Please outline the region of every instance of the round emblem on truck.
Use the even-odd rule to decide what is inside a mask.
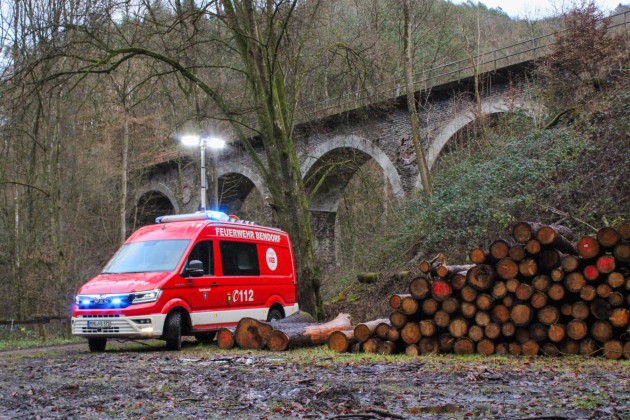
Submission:
[[[278,263],[278,261],[276,253],[273,248],[268,248],[266,252],[266,261],[268,266],[271,271],[275,271],[277,267]]]

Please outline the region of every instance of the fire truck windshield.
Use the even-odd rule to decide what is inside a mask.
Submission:
[[[190,241],[188,240],[156,240],[152,241],[135,242],[124,244],[105,267],[102,273],[107,274],[135,273],[150,272],[169,272],[174,270],[181,259]]]

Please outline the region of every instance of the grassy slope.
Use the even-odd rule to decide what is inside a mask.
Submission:
[[[512,115],[501,120],[486,136],[483,142],[472,142],[442,157],[435,175],[435,191],[434,196],[414,198],[403,204],[387,227],[389,239],[377,253],[370,247],[372,266],[364,269],[384,272],[394,269],[413,268],[412,258],[429,258],[441,252],[446,255],[448,263],[465,263],[468,251],[475,246],[486,246],[493,240],[508,236],[508,227],[515,221],[524,220],[561,223],[572,228],[577,235],[594,233],[594,229],[609,224],[614,226],[630,216],[630,90],[625,82],[613,92],[594,99],[589,108],[564,119],[552,129],[537,129],[528,118],[522,115]],[[330,306],[329,313],[348,309],[358,321],[388,315],[387,298],[391,293],[405,293],[409,279],[397,280],[386,278],[377,284],[368,286],[355,283],[353,273],[344,273],[341,277],[347,287],[342,294],[354,302],[342,301]],[[340,280],[331,284],[345,284]]]

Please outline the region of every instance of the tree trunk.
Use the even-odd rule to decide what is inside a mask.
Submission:
[[[489,247],[489,253],[495,260],[499,260],[503,258],[508,257],[510,248],[510,244],[509,244],[504,240],[500,239],[492,242]]]
[[[456,298],[451,296],[443,301],[441,305],[441,309],[450,314],[454,313],[458,310],[460,306],[459,302]]]
[[[388,319],[383,322],[382,322],[376,327],[375,332],[376,336],[382,339],[387,339],[388,333],[392,328],[390,323]]]
[[[476,347],[478,353],[485,356],[489,356],[495,353],[495,345],[493,341],[489,339],[483,339],[478,342]]]
[[[473,248],[469,253],[469,258],[472,263],[477,264],[484,264],[488,258],[488,254],[481,248]]]
[[[240,320],[235,331],[234,336],[235,341],[238,346],[243,349],[254,349],[259,350],[264,347],[266,338],[273,330],[273,328],[270,324],[259,321],[252,318],[247,317]]]
[[[511,258],[507,257],[500,260],[496,265],[496,269],[497,273],[502,279],[506,280],[514,278],[518,275],[518,263]]]
[[[413,315],[418,311],[419,307],[419,303],[416,299],[409,295],[402,299],[400,310],[401,309],[405,314],[409,315]]]
[[[421,335],[424,337],[431,337],[435,335],[437,331],[436,323],[432,320],[430,320],[426,319],[419,322]]]
[[[409,291],[412,296],[417,299],[420,300],[424,299],[429,294],[430,290],[429,283],[427,279],[423,277],[416,277],[410,282],[409,287]]]
[[[577,245],[577,251],[580,256],[585,259],[592,259],[596,257],[600,254],[600,245],[596,238],[589,236],[583,236],[578,240]]]
[[[604,343],[603,348],[603,354],[606,358],[615,360],[620,359],[623,355],[624,351],[623,350],[623,343],[619,340],[609,340]]]
[[[498,338],[501,333],[501,327],[498,323],[491,322],[486,326],[484,328],[484,335],[488,338],[495,340],[494,339]]]
[[[395,342],[389,341],[380,341],[377,347],[377,353],[380,354],[387,355],[394,354],[397,348],[397,346]]]
[[[453,291],[451,286],[448,282],[444,281],[434,281],[431,287],[431,295],[436,301],[441,302],[451,296]]]
[[[556,249],[566,254],[578,255],[574,245],[566,238],[560,233],[558,227],[550,226],[542,226],[536,233],[536,239],[542,244]]]
[[[510,318],[516,326],[524,326],[528,325],[532,318],[533,314],[532,308],[526,304],[521,303],[516,305],[512,308],[510,314]]]
[[[562,258],[561,262],[561,266],[562,270],[566,273],[569,273],[574,271],[578,269],[580,260],[576,256],[572,255],[566,255]]]
[[[552,342],[557,343],[561,342],[566,336],[566,326],[562,324],[551,324],[549,327],[548,333],[548,337]]]
[[[362,348],[363,352],[368,353],[377,353],[379,345],[383,342],[383,340],[376,338],[373,337],[362,343]]]
[[[491,287],[496,277],[496,273],[494,267],[490,265],[485,264],[477,265],[469,270],[467,276],[468,284],[476,289],[481,291],[486,290]]]
[[[519,273],[525,277],[534,277],[538,272],[538,265],[535,259],[531,258],[526,258],[519,262]]]
[[[605,342],[613,338],[614,332],[613,327],[609,321],[605,320],[599,320],[594,323],[591,327],[591,332],[590,330],[591,337],[595,339],[600,342]]]
[[[267,158],[266,166],[260,161],[240,126],[235,127],[241,139],[258,167],[271,195],[271,204],[279,226],[290,234],[295,253],[298,279],[298,300],[302,309],[321,319],[324,313],[320,290],[321,274],[314,257],[314,238],[310,219],[309,202],[300,171],[300,165],[293,139],[294,117],[294,102],[287,97],[284,84],[286,79],[275,48],[286,35],[281,29],[292,15],[293,7],[289,8],[287,14],[276,15],[270,6],[261,11],[248,1],[244,8],[236,7],[233,1],[222,0],[226,25],[234,36],[234,42],[245,68],[245,72],[254,97],[257,113],[258,130]],[[263,32],[259,25],[261,18],[268,29],[265,40],[259,38]]]
[[[425,315],[429,315],[429,316],[433,315],[437,312],[439,308],[439,304],[436,300],[432,299],[425,299],[422,304],[422,311]]]
[[[119,209],[120,235],[120,241],[121,245],[126,239],[127,233],[127,227],[126,222],[127,214],[128,174],[129,128],[129,110],[125,100],[123,100],[124,113],[123,128],[122,155],[121,182],[120,205]]]
[[[234,328],[223,328],[218,331],[216,336],[217,344],[220,349],[232,349],[235,344],[235,339]]]
[[[274,325],[275,329],[265,336],[265,343],[270,350],[275,351],[284,351],[290,348],[304,347],[327,343],[330,336],[334,331],[343,331],[351,329],[350,315],[341,313],[333,320],[326,323],[318,324],[286,324]]]
[[[598,230],[596,237],[598,241],[603,248],[610,249],[614,249],[615,245],[623,238],[618,230],[611,227],[605,227]]]
[[[453,346],[453,350],[456,354],[460,355],[467,354],[473,354],[475,351],[475,344],[470,338],[466,337],[461,337],[456,340]]]
[[[525,249],[523,245],[521,244],[516,244],[511,246],[508,255],[511,258],[515,261],[520,261],[525,258],[527,254]]]
[[[415,98],[415,92],[413,78],[413,49],[411,20],[411,8],[408,0],[403,0],[404,30],[405,74],[407,106],[411,124],[411,133],[413,142],[415,149],[419,173],[424,193],[428,195],[432,194],[431,176],[429,170],[422,147],[419,121],[417,113]]]
[[[374,283],[378,281],[378,273],[369,272],[367,273],[361,273],[357,274],[357,281],[360,283],[365,284],[369,284]]]
[[[421,337],[420,325],[416,322],[407,322],[401,330],[400,335],[402,340],[407,344],[414,344],[419,342]]]
[[[439,352],[439,344],[435,338],[424,337],[419,340],[418,347],[420,354],[434,354]]]
[[[461,318],[457,318],[450,321],[448,325],[448,330],[451,335],[456,338],[464,337],[468,332],[468,323],[465,319]]]
[[[466,272],[474,266],[474,263],[469,265],[441,265],[436,268],[436,273],[439,277],[443,278],[447,278],[457,273]]]
[[[394,310],[390,315],[389,319],[392,326],[393,327],[397,329],[401,329],[406,323],[408,318],[406,314],[399,310]]]
[[[400,309],[402,302],[403,299],[408,296],[412,296],[409,294],[394,294],[390,296],[389,301],[390,307],[393,309]]]
[[[547,291],[551,283],[551,280],[549,276],[544,275],[540,275],[535,277],[532,281],[532,285],[536,290],[544,292]]]
[[[363,323],[357,324],[354,328],[354,336],[358,341],[362,342],[366,341],[374,335],[376,330],[378,326],[384,323],[389,323],[389,320],[385,319],[378,319]]]
[[[567,325],[566,332],[568,337],[574,340],[580,340],[586,337],[588,330],[588,328],[585,322],[581,320],[573,319]]]
[[[468,337],[475,342],[479,342],[484,336],[484,330],[481,326],[474,324],[469,328],[468,333]]]

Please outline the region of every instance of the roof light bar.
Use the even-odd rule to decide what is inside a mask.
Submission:
[[[175,215],[167,215],[158,217],[155,219],[155,223],[166,223],[184,221],[211,220],[225,222],[229,221],[230,217],[226,214],[222,212],[214,211],[201,211],[195,213]]]

